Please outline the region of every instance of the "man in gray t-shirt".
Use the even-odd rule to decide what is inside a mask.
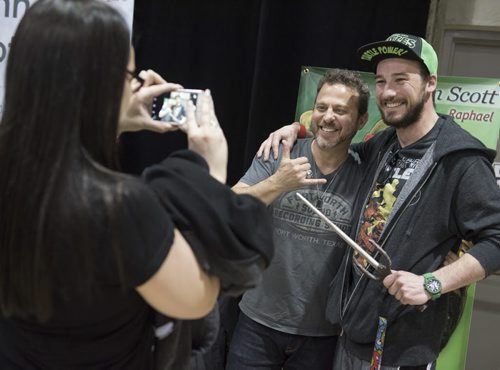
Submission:
[[[319,84],[311,121],[314,138],[299,141],[290,152],[290,143],[283,142],[278,160],[255,159],[246,174],[233,188],[235,192],[252,194],[268,204],[273,217],[275,256],[260,285],[244,294],[240,306],[242,312],[234,333],[228,357],[228,370],[289,368],[331,369],[338,329],[324,318],[329,285],[337,272],[345,249],[345,243],[294,194],[298,191],[319,208],[324,214],[349,234],[352,217],[352,209],[363,174],[363,168],[358,158],[349,151],[350,141],[367,120],[367,105],[369,94],[367,86],[355,72],[335,69],[328,71]]]

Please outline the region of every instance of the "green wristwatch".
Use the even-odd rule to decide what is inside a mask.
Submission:
[[[426,292],[427,292],[431,295],[431,299],[434,300],[438,299],[441,295],[442,284],[441,283],[437,278],[430,273],[426,273],[422,276],[424,277],[424,281],[423,286]]]

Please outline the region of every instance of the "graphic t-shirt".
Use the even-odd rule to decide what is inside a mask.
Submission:
[[[417,167],[421,159],[435,140],[437,136],[441,122],[432,127],[434,128],[422,138],[416,142],[406,147],[401,148],[396,140],[390,147],[388,153],[386,162],[378,174],[367,202],[364,208],[357,238],[357,243],[371,254],[375,254],[376,249],[369,239],[378,242],[383,232],[394,205],[402,189]],[[364,258],[355,252],[353,255],[357,263],[366,268],[368,267]],[[354,273],[359,276],[360,270],[355,267]]]
[[[325,311],[329,285],[338,270],[345,248],[345,243],[332,231],[330,227],[296,196],[297,191],[313,204],[321,206],[322,212],[349,235],[352,219],[352,208],[364,173],[363,168],[354,154],[348,156],[345,162],[332,174],[322,175],[314,165],[311,150],[312,138],[297,141],[291,153],[291,158],[306,156],[309,160],[315,177],[327,179],[327,183],[323,185],[304,187],[296,191],[283,193],[268,207],[273,217],[275,256],[271,264],[264,274],[262,283],[255,288],[245,293],[240,304],[241,311],[253,320],[266,326],[287,333],[312,336],[324,336],[337,334],[339,330],[325,319]],[[267,178],[277,171],[280,161],[255,159],[241,181],[249,185],[254,185]]]

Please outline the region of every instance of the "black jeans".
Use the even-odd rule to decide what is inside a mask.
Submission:
[[[248,370],[252,369],[269,370],[304,370],[331,370],[338,336],[314,337],[297,335],[281,332],[260,324],[241,313],[230,345],[226,370]]]

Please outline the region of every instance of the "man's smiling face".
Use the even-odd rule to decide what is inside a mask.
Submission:
[[[328,84],[323,85],[317,96],[311,119],[311,127],[319,147],[324,149],[333,148],[343,144],[349,146],[352,139],[359,129],[362,124],[358,112],[358,103],[359,95],[355,90],[342,84],[336,83],[332,85]]]
[[[422,113],[425,101],[430,98],[430,93],[426,90],[427,82],[421,72],[421,68],[418,61],[409,60],[401,58],[389,58],[379,62],[377,66],[377,71],[375,79],[376,91],[376,101],[384,122],[389,125],[398,128],[407,127],[419,120]]]

